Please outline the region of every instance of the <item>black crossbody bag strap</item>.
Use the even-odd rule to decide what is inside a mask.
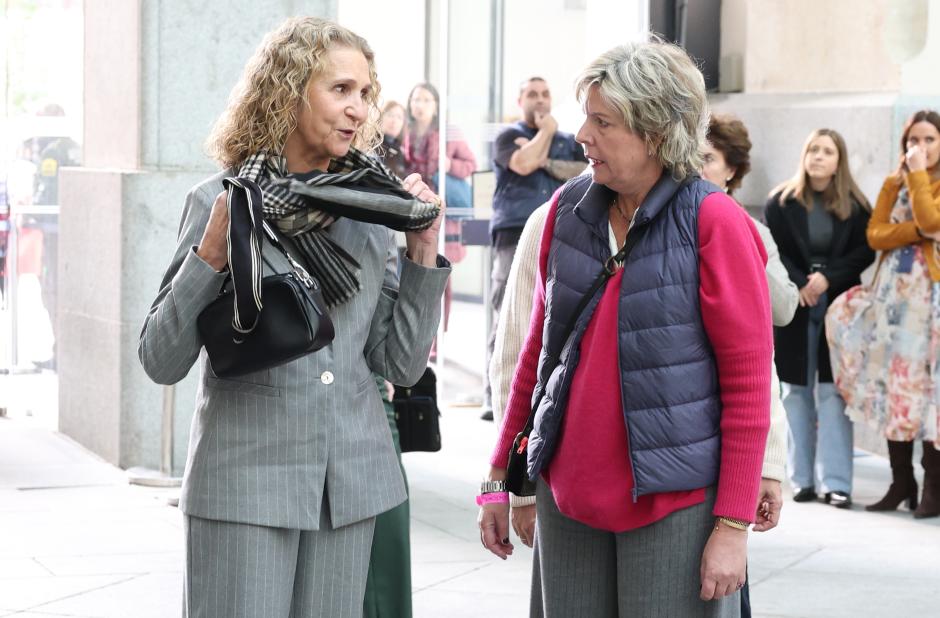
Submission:
[[[639,241],[646,226],[632,230],[629,234],[623,246],[618,253],[608,258],[601,271],[596,277],[588,291],[583,296],[565,327],[563,341],[566,342],[570,338],[579,319],[588,305],[599,289],[614,275],[617,263],[625,264],[627,258],[634,247]],[[523,436],[528,436],[533,427],[536,412],[544,394],[544,389],[538,399],[533,405],[522,432]],[[557,366],[559,359],[555,356],[548,356],[550,364],[549,373]]]

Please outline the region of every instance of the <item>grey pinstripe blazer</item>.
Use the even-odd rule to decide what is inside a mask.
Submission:
[[[218,295],[226,279],[195,255],[216,195],[223,190],[221,181],[227,170],[192,188],[186,199],[176,251],[142,329],[138,351],[143,368],[154,381],[167,385],[183,379],[198,359],[200,376],[180,506],[184,513],[210,519],[298,529],[318,529],[323,493],[328,492],[332,525],[336,527],[368,518],[404,502],[406,493],[383,408],[372,375],[372,370],[395,383],[412,384],[422,375],[440,315],[440,300],[450,268],[425,268],[406,260],[399,281],[396,266],[397,252],[389,229],[346,219],[338,219],[330,228],[331,237],[360,261],[362,290],[351,300],[330,312],[337,331],[333,343],[317,352],[275,368],[230,380],[214,376],[196,330],[196,316]],[[264,243],[265,271],[287,272],[289,264],[276,248]],[[284,239],[294,255],[300,257],[288,239]]]

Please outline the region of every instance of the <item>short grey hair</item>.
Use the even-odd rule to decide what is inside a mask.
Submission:
[[[583,103],[591,86],[596,85],[603,100],[620,113],[627,128],[645,139],[650,153],[678,180],[700,170],[702,165],[701,152],[706,141],[709,113],[703,75],[686,52],[678,46],[658,40],[647,42],[634,42],[615,47],[602,54],[584,69],[576,82],[577,99]]]

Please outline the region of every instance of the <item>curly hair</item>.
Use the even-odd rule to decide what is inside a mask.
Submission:
[[[227,108],[216,122],[206,144],[207,153],[223,167],[239,166],[248,156],[260,151],[281,152],[289,136],[296,127],[300,104],[308,105],[306,93],[310,81],[323,73],[327,66],[329,50],[337,46],[349,47],[361,51],[367,60],[372,88],[367,96],[368,114],[353,140],[353,146],[370,153],[382,141],[378,125],[380,88],[375,67],[374,53],[365,39],[332,21],[313,17],[294,17],[286,20],[275,30],[267,34],[248,62],[240,79],[230,95]]]
[[[749,172],[751,167],[749,153],[752,145],[746,128],[742,121],[733,116],[712,114],[709,121],[707,139],[715,149],[722,153],[727,165],[735,169],[731,179],[727,181],[726,190],[729,195],[733,194],[733,191],[740,187],[744,176]]]
[[[633,42],[615,47],[602,54],[585,68],[577,79],[575,88],[578,100],[583,103],[591,86],[598,86],[600,95],[607,104],[619,111],[627,128],[644,138],[648,149],[677,180],[701,170],[703,149],[708,121],[708,109],[704,80],[701,72],[686,52],[677,46],[654,37],[648,42]]]

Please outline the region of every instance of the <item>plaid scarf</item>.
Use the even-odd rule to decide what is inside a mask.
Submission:
[[[331,239],[325,230],[339,217],[380,224],[398,231],[420,231],[430,227],[440,212],[440,205],[420,201],[403,189],[400,180],[379,161],[351,147],[346,157],[331,160],[328,171],[302,180],[288,173],[286,161],[283,157],[263,152],[250,156],[239,169],[238,177],[252,180],[261,189],[263,218],[271,222],[283,233],[292,238],[308,264],[311,272],[320,282],[326,304],[331,308],[348,301],[361,289],[360,275],[361,267],[357,260]],[[260,242],[260,237],[253,236],[252,242]]]

